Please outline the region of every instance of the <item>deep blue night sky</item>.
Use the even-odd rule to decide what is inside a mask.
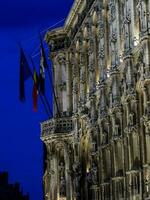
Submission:
[[[24,104],[20,103],[18,98],[19,94],[18,92],[19,84],[19,49],[17,44],[20,40],[27,54],[32,54],[34,50],[39,44],[38,36],[37,32],[50,26],[67,16],[69,10],[74,0],[12,0],[14,1],[6,0],[0,0],[0,171],[9,171],[10,182],[13,183],[17,181],[21,183],[21,187],[25,193],[30,193],[30,200],[42,200],[42,175],[43,171],[42,144],[40,140],[40,121],[47,119],[47,116],[40,101],[38,105],[39,108],[37,113],[34,113],[32,107],[32,80],[26,81],[26,101]],[[47,95],[50,99],[50,89],[47,87]],[[36,63],[36,57],[34,59]]]

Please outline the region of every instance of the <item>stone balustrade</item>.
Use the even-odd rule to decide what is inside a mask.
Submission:
[[[41,137],[48,136],[51,134],[60,133],[68,133],[72,131],[73,129],[73,122],[71,117],[65,117],[61,118],[55,118],[45,121],[42,123],[41,124]]]

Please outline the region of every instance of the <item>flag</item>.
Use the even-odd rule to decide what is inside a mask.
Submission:
[[[45,95],[45,70],[42,58],[40,64],[39,82],[39,89],[42,95]]]
[[[20,101],[24,102],[25,100],[25,87],[24,85],[25,81],[31,77],[32,77],[32,74],[27,60],[25,56],[24,52],[22,48],[20,48],[20,80],[19,87],[20,85],[19,91],[20,95],[19,93]]]
[[[39,88],[42,95],[45,95],[45,69],[48,68],[48,65],[45,52],[43,43],[41,35],[39,33],[40,41],[41,52],[40,67],[39,82]]]
[[[42,38],[39,32],[40,41],[41,53],[41,57],[43,64],[44,68],[47,68],[48,66],[48,65],[45,52],[43,43]]]
[[[35,68],[34,68],[33,83],[33,89],[32,93],[33,101],[33,111],[36,112],[37,111],[38,97],[38,78],[37,73]]]

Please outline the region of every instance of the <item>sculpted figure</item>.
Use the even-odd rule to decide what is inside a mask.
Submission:
[[[64,177],[61,177],[60,184],[60,196],[66,196],[66,182]]]
[[[80,195],[81,191],[80,193],[81,188],[80,185],[82,173],[81,171],[81,167],[80,163],[76,163],[73,167],[74,171],[74,188],[76,199],[80,199]]]
[[[98,172],[97,174],[98,170],[97,172],[97,167],[95,163],[92,163],[92,167],[91,168],[88,176],[88,180],[91,184],[92,185],[96,185],[98,182]]]

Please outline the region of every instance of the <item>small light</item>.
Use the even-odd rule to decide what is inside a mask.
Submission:
[[[107,77],[109,78],[110,77],[110,73],[108,71],[107,73]]]
[[[86,172],[89,173],[89,168],[88,169],[87,167]]]
[[[121,57],[120,60],[121,64],[123,61],[123,59]]]
[[[121,62],[122,64],[123,60],[122,55],[119,55],[120,64]]]
[[[135,36],[133,40],[134,46],[137,46],[139,42],[137,38]]]

